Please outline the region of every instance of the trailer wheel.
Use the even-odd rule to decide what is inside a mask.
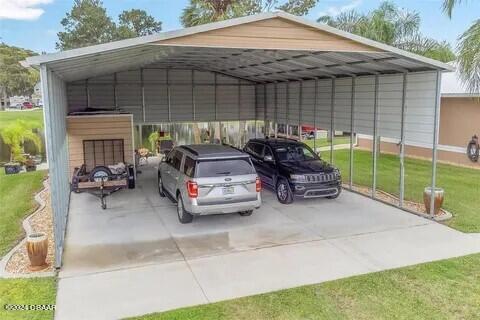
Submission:
[[[104,166],[97,166],[91,171],[89,175],[89,179],[91,182],[95,182],[108,181],[110,177],[112,174],[111,170],[108,167]]]

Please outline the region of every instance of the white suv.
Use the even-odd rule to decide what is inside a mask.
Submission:
[[[177,212],[180,223],[190,223],[194,216],[212,214],[232,213],[237,212],[244,217],[252,214],[254,209],[261,206],[261,183],[248,154],[229,146],[209,144],[176,147],[163,159],[159,166],[158,173],[158,186],[160,196],[167,196],[177,203]]]

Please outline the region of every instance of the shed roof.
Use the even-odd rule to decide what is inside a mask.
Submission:
[[[162,33],[27,58],[23,65],[38,66],[44,64],[66,81],[78,80],[154,64],[158,66],[176,68],[191,68],[213,71],[257,82],[281,81],[317,77],[326,77],[428,70],[454,70],[450,65],[408,52],[322,24],[312,22],[284,12],[268,12],[255,15],[233,19]]]

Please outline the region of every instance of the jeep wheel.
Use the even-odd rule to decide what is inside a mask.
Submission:
[[[183,202],[183,200],[180,194],[179,194],[177,198],[177,213],[179,221],[183,224],[190,223],[192,222],[193,218],[193,217],[189,212],[185,210]]]
[[[276,193],[278,201],[283,204],[289,204],[293,202],[293,195],[287,180],[283,179],[280,179],[277,183],[276,189]]]

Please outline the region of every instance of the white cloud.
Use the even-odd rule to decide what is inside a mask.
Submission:
[[[43,8],[38,8],[38,6],[51,3],[54,0],[0,0],[0,19],[25,20],[34,20],[40,17],[44,12]]]
[[[334,17],[344,12],[346,12],[354,9],[360,5],[362,1],[360,0],[353,0],[353,1],[345,5],[341,6],[331,6],[329,7],[325,10],[320,12],[319,15],[320,17],[325,16],[330,16]]]

